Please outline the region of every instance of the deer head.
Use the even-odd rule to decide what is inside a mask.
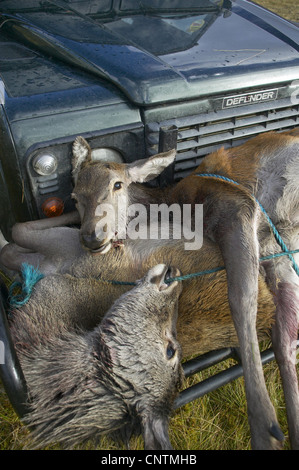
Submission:
[[[112,242],[118,239],[120,233],[125,233],[125,229],[128,222],[128,208],[136,189],[135,183],[142,183],[152,180],[175,160],[175,150],[155,155],[146,159],[141,159],[128,164],[122,163],[92,161],[92,149],[83,137],[77,137],[73,145],[72,172],[75,186],[72,196],[75,200],[81,220],[81,241],[84,247],[94,252],[105,253],[111,248]]]

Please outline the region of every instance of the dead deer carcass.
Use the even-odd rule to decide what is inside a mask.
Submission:
[[[256,328],[259,258],[281,250],[269,227],[268,221],[260,209],[261,205],[275,225],[289,251],[298,248],[299,212],[299,138],[296,131],[279,134],[271,132],[254,138],[241,146],[230,150],[220,150],[205,158],[203,162],[193,173],[174,186],[161,191],[141,189],[139,183],[151,179],[174,160],[174,151],[130,164],[115,164],[91,163],[91,148],[80,137],[74,144],[73,174],[76,182],[74,192],[82,222],[81,238],[85,246],[93,250],[108,250],[112,240],[117,234],[112,229],[99,238],[96,210],[101,203],[114,205],[141,202],[147,205],[157,202],[188,204],[203,204],[205,236],[216,242],[220,248],[227,271],[229,304],[239,340],[244,373],[253,448],[275,448],[280,445],[281,436],[278,430],[277,419],[266,389],[260,360]],[[293,448],[299,448],[299,392],[293,351],[298,332],[299,278],[293,268],[296,263],[296,257],[284,257],[263,262],[265,277],[276,303],[276,319],[272,336],[276,357],[280,368],[287,405],[290,436]],[[217,176],[230,179],[224,181]]]
[[[194,256],[194,251],[184,251],[184,240],[147,241],[128,239],[121,248],[113,249],[104,254],[98,255],[82,249],[79,243],[79,229],[60,227],[38,230],[38,225],[44,226],[46,221],[42,220],[19,225],[15,231],[19,238],[23,235],[27,241],[26,246],[30,249],[29,260],[46,275],[36,285],[26,306],[18,308],[18,343],[26,344],[28,340],[27,330],[23,328],[24,316],[22,312],[35,312],[37,304],[42,306],[43,310],[56,319],[50,324],[60,324],[69,329],[80,328],[91,330],[97,325],[111,305],[121,294],[132,288],[131,284],[142,276],[151,266],[169,260],[169,264],[175,263],[180,266],[180,271],[184,274],[203,272],[216,268],[214,273],[191,278],[182,282],[183,291],[179,299],[177,330],[178,340],[181,344],[183,357],[206,352],[228,346],[238,346],[238,340],[230,314],[227,293],[226,270],[217,270],[223,263],[217,244],[205,239],[198,256]],[[257,328],[260,339],[268,338],[275,309],[271,295],[262,276],[259,276],[259,295]],[[15,265],[21,270],[21,264],[27,260],[27,255],[15,245],[10,245],[10,254]],[[52,247],[49,252],[49,234],[57,250],[57,257],[52,258]],[[29,343],[41,340],[37,330],[34,336],[32,329]],[[61,268],[67,261],[70,265],[69,274],[61,274]],[[63,260],[66,253],[62,248],[68,243],[67,260]],[[59,221],[67,223],[67,218],[63,215]],[[34,228],[30,234],[30,226]],[[21,338],[24,330],[25,338]],[[33,250],[39,250],[34,255]]]
[[[69,273],[48,274],[36,284],[28,303],[42,304],[44,309],[50,312],[53,311],[63,324],[73,327],[92,329],[99,322],[114,301],[123,293],[131,288],[135,280],[144,276],[148,269],[157,264],[177,265],[183,275],[204,273],[183,281],[181,294],[179,300],[177,328],[179,341],[182,348],[183,357],[207,352],[215,349],[238,346],[238,340],[230,313],[227,292],[226,272],[221,267],[223,263],[219,249],[215,243],[205,240],[198,256],[194,256],[194,251],[184,251],[184,240],[149,241],[145,244],[143,240],[127,240],[123,247],[110,250],[106,253],[99,255],[83,250],[77,250],[77,244],[75,239],[79,240],[79,230],[70,228],[68,233],[57,228],[57,245],[66,235],[70,245],[74,247]],[[259,276],[259,288],[257,329],[260,340],[268,338],[273,320],[275,308],[271,294],[262,276]],[[38,262],[41,256],[47,256],[47,230],[40,230],[40,244],[35,267],[39,268]],[[57,267],[51,258],[40,267],[46,266],[46,272],[53,272]],[[26,259],[16,251],[14,262]],[[211,270],[211,274],[203,274]]]
[[[133,432],[142,433],[146,449],[171,449],[168,433],[168,421],[174,400],[180,387],[182,376],[180,347],[176,338],[177,303],[181,290],[181,282],[175,281],[166,283],[167,277],[175,277],[180,273],[177,269],[160,264],[152,268],[134,288],[120,297],[108,311],[99,325],[90,331],[76,330],[71,321],[63,323],[55,311],[45,308],[46,304],[33,301],[13,313],[12,330],[13,338],[26,380],[29,392],[29,414],[25,416],[25,421],[33,430],[33,443],[39,447],[59,442],[70,447],[89,439],[112,433],[126,440]]]
[[[153,203],[204,204],[204,229],[205,235],[203,247],[198,253],[191,252],[192,260],[201,258],[205,248],[211,247],[211,261],[215,247],[207,239],[214,240],[220,248],[221,252],[214,251],[218,266],[222,262],[221,253],[224,259],[228,280],[228,299],[241,348],[253,448],[278,448],[282,437],[278,427],[275,414],[266,391],[259,355],[256,328],[257,294],[259,257],[280,251],[256,200],[261,202],[276,225],[290,249],[295,248],[298,236],[298,138],[290,133],[280,134],[270,133],[258,137],[238,148],[228,151],[222,150],[206,158],[201,166],[191,175],[173,187],[164,190],[148,189],[135,181],[143,182],[153,177],[174,160],[174,151],[126,165],[91,162],[91,150],[83,138],[77,138],[74,147],[73,171],[75,182],[74,194],[82,222],[81,231],[81,240],[91,253],[95,251],[103,253],[108,251],[117,237],[114,226],[107,226],[103,237],[98,238],[97,223],[100,219],[96,211],[101,203],[113,205],[141,202],[148,206]],[[274,295],[276,306],[276,324],[273,330],[273,341],[284,384],[288,414],[291,441],[294,448],[298,447],[298,390],[293,347],[297,334],[298,292],[298,278],[292,270],[288,257],[266,260],[261,264],[264,277]],[[27,245],[29,238],[22,225],[18,225],[15,230],[16,240],[21,246],[25,238]],[[38,225],[34,233],[37,237],[33,250],[38,251],[41,246],[41,231],[38,235]],[[217,179],[210,174],[236,180],[237,184]],[[26,226],[30,233],[30,225],[42,223],[51,227],[51,221],[37,221]],[[11,260],[9,248],[5,247],[6,255]],[[27,253],[19,253],[20,258],[26,259]],[[180,259],[186,259],[186,251],[181,253]],[[210,177],[197,175],[198,173],[209,173]],[[269,184],[270,180],[276,183],[273,188]],[[208,311],[211,297],[206,302]],[[217,289],[216,283],[209,290]],[[230,341],[228,333],[224,340]],[[226,317],[219,316],[220,322]],[[197,326],[202,322],[197,318]]]

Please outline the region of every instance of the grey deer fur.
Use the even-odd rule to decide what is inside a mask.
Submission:
[[[47,310],[43,303],[32,302],[13,314],[12,333],[29,391],[30,411],[24,421],[33,429],[30,446],[39,447],[59,442],[70,449],[76,444],[92,439],[98,439],[104,434],[110,434],[127,442],[132,432],[142,433],[146,449],[172,449],[168,434],[168,422],[173,403],[182,381],[181,352],[176,336],[177,303],[181,290],[181,282],[164,283],[168,276],[174,277],[180,273],[177,269],[161,264],[152,268],[131,291],[125,293],[112,305],[100,324],[90,331],[75,328],[71,315],[64,323],[54,310]]]
[[[195,172],[173,187],[164,190],[150,189],[138,184],[153,177],[174,160],[175,153],[171,152],[127,165],[107,164],[91,161],[91,149],[83,138],[75,139],[73,164],[75,183],[74,193],[82,223],[80,237],[82,244],[91,251],[82,255],[98,268],[90,271],[88,275],[103,271],[99,258],[103,257],[103,268],[106,268],[106,259],[117,236],[112,230],[112,241],[99,239],[95,235],[95,229],[98,219],[96,212],[98,205],[108,201],[116,204],[120,193],[114,191],[115,182],[122,182],[121,190],[130,203],[137,201],[147,205],[159,202],[174,203],[204,203],[204,243],[197,257],[195,252],[183,252],[182,246],[178,259],[180,264],[189,267],[180,270],[188,273],[192,267],[215,267],[225,263],[227,279],[228,299],[222,297],[221,286],[227,283],[220,274],[200,280],[189,297],[182,297],[179,306],[178,336],[182,338],[183,351],[187,345],[189,332],[189,351],[194,341],[194,352],[199,349],[205,327],[201,328],[202,324],[214,326],[205,345],[213,349],[213,334],[215,348],[220,346],[219,334],[227,345],[236,341],[236,333],[239,341],[243,365],[253,448],[269,449],[281,447],[282,437],[273,408],[266,390],[258,347],[256,315],[259,309],[258,319],[264,316],[266,303],[274,312],[273,301],[276,308],[272,339],[284,386],[290,436],[293,448],[299,448],[299,397],[293,346],[298,330],[298,280],[287,257],[271,260],[259,264],[258,258],[280,250],[252,194],[256,196],[266,209],[290,249],[298,248],[298,138],[295,132],[279,134],[271,133],[262,135],[237,148],[227,151],[221,150],[210,155]],[[54,221],[39,221],[16,225],[13,235],[17,245],[9,245],[3,249],[2,258],[8,267],[19,268],[21,261],[39,259],[45,272],[71,272],[78,276],[80,269],[64,256],[62,251],[51,259],[45,240],[61,240],[60,228],[49,228]],[[65,247],[83,252],[73,228],[63,227]],[[128,250],[131,258],[128,263],[132,263],[137,254],[142,258],[142,252],[154,250],[139,243],[134,253],[134,242],[126,239],[123,251]],[[197,173],[217,173],[239,181],[242,186],[235,186],[224,182],[198,177]],[[215,304],[219,304],[221,312],[215,324],[208,313],[215,309]],[[77,220],[77,215],[66,215],[54,222],[57,226],[67,220],[71,222]],[[236,332],[223,313],[229,304],[231,312]],[[193,307],[190,316],[184,313],[188,305]],[[268,297],[262,308],[258,302]],[[117,264],[113,267],[115,273],[119,273]],[[191,319],[192,331],[187,329]],[[84,272],[84,261],[81,265],[81,273]],[[103,253],[100,257],[93,252]],[[200,332],[196,339],[196,329]],[[188,292],[188,286],[182,290]]]

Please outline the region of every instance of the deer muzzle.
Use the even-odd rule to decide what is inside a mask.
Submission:
[[[81,233],[81,242],[83,246],[83,247],[92,252],[100,253],[102,254],[106,253],[110,250],[111,246],[111,240],[109,239],[99,240],[96,236],[95,232],[91,233],[93,234],[89,234]]]

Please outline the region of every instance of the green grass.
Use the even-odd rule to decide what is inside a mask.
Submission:
[[[288,20],[293,21],[299,22],[299,7],[298,0],[254,0],[254,2],[263,7],[275,13]]]
[[[176,411],[171,421],[170,431],[173,444],[175,448],[195,450],[199,449],[206,450],[245,450],[250,449],[250,433],[247,418],[247,412],[243,378],[240,378],[198,400],[188,404],[181,409]],[[287,437],[287,426],[283,394],[278,369],[274,362],[265,366],[264,371],[270,396],[276,410],[282,430]],[[206,378],[208,372],[200,374],[200,379]],[[221,366],[215,366],[211,372],[217,372]],[[288,443],[286,439],[286,448],[288,448]]]

